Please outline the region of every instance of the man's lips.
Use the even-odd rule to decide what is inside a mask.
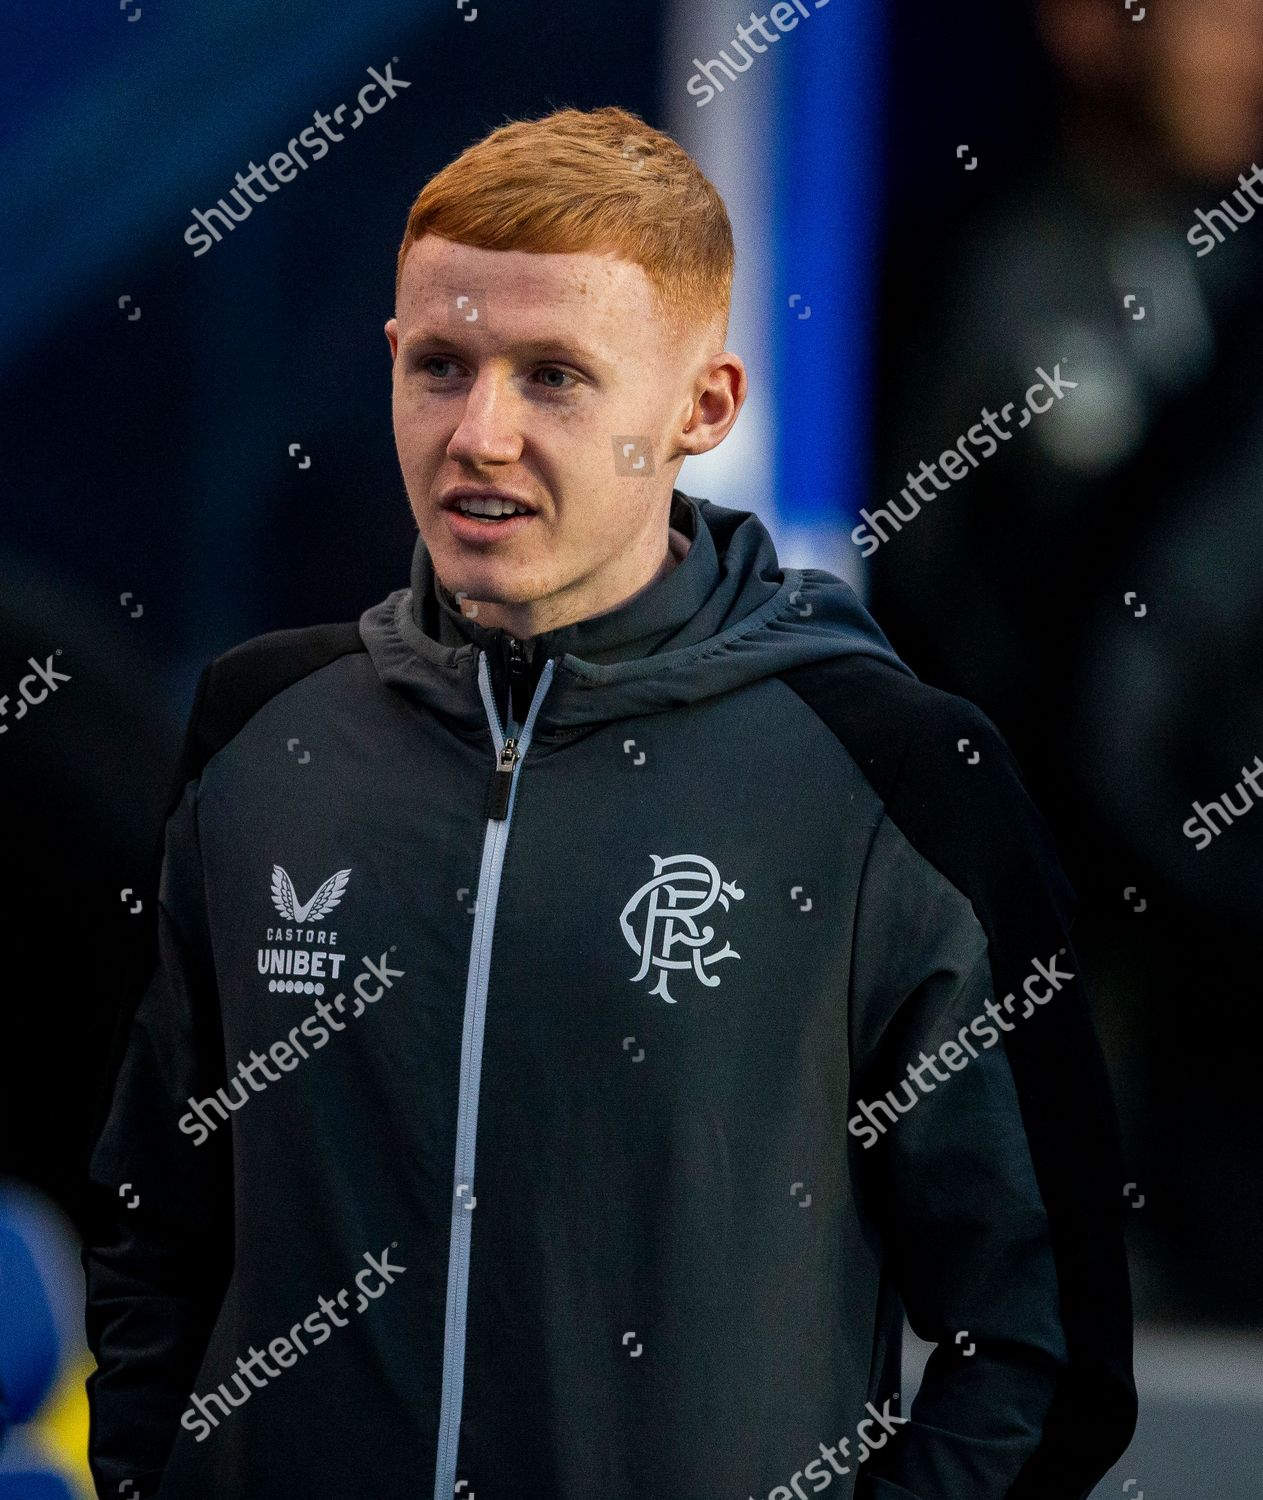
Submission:
[[[443,514],[452,535],[458,540],[480,546],[487,547],[515,536],[537,518],[534,513],[510,515],[498,520],[483,520],[463,512],[454,505],[443,509]]]
[[[534,504],[527,499],[512,492],[493,487],[482,487],[474,485],[458,485],[451,488],[441,496],[440,505],[444,510],[459,509],[459,502],[463,499],[493,499],[523,507],[532,513],[536,511]]]

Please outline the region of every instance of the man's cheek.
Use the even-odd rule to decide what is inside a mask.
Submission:
[[[407,473],[432,471],[443,459],[446,442],[442,435],[436,432],[414,412],[402,410],[396,413],[395,426],[396,446],[401,466]]]

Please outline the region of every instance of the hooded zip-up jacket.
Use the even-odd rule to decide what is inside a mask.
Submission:
[[[1073,896],[1002,738],[980,710],[916,680],[845,583],[821,569],[782,569],[759,517],[674,493],[671,523],[692,540],[684,560],[621,609],[523,642],[462,617],[418,536],[410,583],[349,624],[272,632],[225,653],[202,674],[162,845],[156,923],[90,1165],[97,1212],[86,1239],[92,1462],[100,1494],[183,1499],[747,1500],[827,1493],[831,1500],[1082,1498],[1127,1445],[1136,1414],[1114,1111],[1070,934]],[[904,1312],[934,1350],[912,1404],[899,1391]]]

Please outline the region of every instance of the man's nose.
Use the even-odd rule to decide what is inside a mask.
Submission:
[[[512,463],[521,456],[522,446],[517,399],[508,378],[485,369],[475,379],[468,393],[460,422],[448,444],[447,456],[455,460],[473,463]]]

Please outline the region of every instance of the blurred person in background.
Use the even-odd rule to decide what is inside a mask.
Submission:
[[[936,490],[871,553],[872,606],[899,651],[923,678],[972,698],[998,722],[1050,817],[1085,900],[1083,935],[1126,1122],[1128,1149],[1148,1210],[1134,1222],[1150,1234],[1137,1290],[1141,1311],[1248,1323],[1263,1312],[1257,1280],[1259,1111],[1249,1045],[1263,949],[1263,812],[1252,821],[1245,772],[1263,750],[1263,710],[1247,686],[1263,668],[1263,593],[1255,584],[1263,532],[1258,499],[1263,480],[1263,212],[1253,207],[1263,153],[1263,0],[1059,0],[1038,0],[1030,12],[1046,61],[1055,125],[1024,166],[927,268],[925,218],[893,234],[888,265],[882,457],[870,509],[895,501],[922,459],[934,462],[989,411],[1021,399],[1041,368],[1074,383],[1062,399],[1010,432],[949,491]],[[1238,812],[1209,844],[1185,831],[1190,814],[1227,794]]]

